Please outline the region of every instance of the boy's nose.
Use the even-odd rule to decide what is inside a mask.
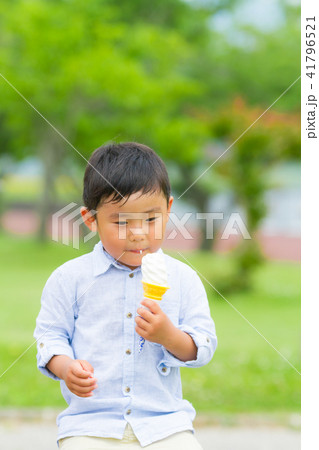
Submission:
[[[147,231],[142,228],[130,228],[130,238],[131,236],[132,240],[139,241],[144,239],[146,232]]]

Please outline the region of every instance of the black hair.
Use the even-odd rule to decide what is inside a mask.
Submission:
[[[167,171],[164,163],[160,157],[150,148],[143,144],[132,142],[125,142],[123,143],[113,143],[101,146],[93,152],[89,160],[85,171],[84,178],[83,198],[84,204],[89,210],[96,210],[102,199],[104,201],[118,203],[124,198],[141,191],[142,194],[153,193],[158,191],[163,193],[168,203],[170,197],[171,189]]]

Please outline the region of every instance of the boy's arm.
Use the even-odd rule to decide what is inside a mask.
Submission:
[[[184,362],[189,361],[196,360],[197,356],[197,352],[198,350],[196,345],[193,339],[190,335],[183,331],[175,327],[174,329],[168,337],[166,343],[162,345],[174,356],[178,359]]]
[[[151,300],[144,298],[141,304],[147,307],[149,311],[144,308],[139,308],[137,312],[140,316],[136,317],[137,326],[136,330],[141,336],[150,341],[158,343],[162,345],[177,358],[182,361],[186,361],[195,360],[197,355],[197,347],[190,335],[174,326],[174,325],[168,317],[161,309],[159,305]]]
[[[189,282],[182,294],[183,299],[180,318],[179,325],[175,326],[161,309],[157,303],[145,298],[141,303],[149,308],[151,312],[141,307],[137,312],[143,317],[136,317],[136,321],[137,325],[136,329],[137,333],[148,340],[161,344],[163,348],[164,355],[158,366],[160,371],[164,366],[171,367],[199,367],[208,363],[212,358],[217,345],[217,340],[214,323],[211,317],[206,293],[203,285],[197,274],[193,272],[192,276],[187,278]]]
[[[66,372],[67,368],[72,361],[74,361],[73,359],[68,356],[64,355],[54,355],[47,364],[46,367],[55,375],[60,379],[64,379],[65,377]]]
[[[43,290],[41,301],[41,308],[36,321],[36,327],[34,332],[34,336],[37,341],[37,364],[39,369],[44,375],[57,380],[62,379],[48,368],[47,364],[54,355],[63,355],[74,360],[74,355],[72,347],[70,343],[74,327],[75,306],[74,293],[71,292],[69,280],[65,280],[58,268],[49,278]]]

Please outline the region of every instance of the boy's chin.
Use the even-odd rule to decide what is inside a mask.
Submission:
[[[121,258],[120,262],[133,270],[138,267],[142,265],[142,259],[146,254],[151,253],[150,249],[148,248],[144,250],[143,249],[142,253],[128,250],[125,253],[125,257]]]
[[[124,261],[126,262],[120,262],[124,265],[132,270],[133,270],[141,266],[141,261],[138,263],[134,263],[130,261],[128,262]]]
[[[120,262],[133,270],[135,268],[139,267],[142,263],[142,256],[144,255],[140,255],[136,254],[138,255],[130,255],[130,257],[124,258],[119,260],[119,262]]]

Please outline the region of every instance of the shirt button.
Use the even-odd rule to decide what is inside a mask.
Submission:
[[[42,348],[44,347],[44,343],[40,343],[39,347]]]
[[[125,389],[125,392],[129,393],[130,391],[130,387],[127,386]]]
[[[209,337],[208,339],[207,337],[206,340],[209,344],[210,341]]]
[[[130,355],[131,354],[131,350],[129,349],[127,349],[126,352],[127,355]]]
[[[163,373],[166,373],[167,371],[167,369],[168,368],[164,367],[161,369]]]
[[[129,276],[131,278],[135,277],[134,276],[134,273],[130,273]]]
[[[127,313],[127,318],[132,318],[132,313],[128,312],[130,313]]]
[[[131,410],[129,410],[131,409],[127,410],[126,414],[129,415],[131,414]]]

